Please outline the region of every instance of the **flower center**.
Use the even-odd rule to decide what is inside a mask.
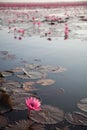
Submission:
[[[34,103],[31,103],[31,106],[34,107]]]

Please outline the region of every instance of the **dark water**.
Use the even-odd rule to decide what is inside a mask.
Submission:
[[[29,63],[29,64],[33,63],[45,65],[59,66],[63,66],[67,69],[65,72],[54,74],[50,74],[47,76],[51,79],[55,80],[55,84],[52,85],[47,87],[42,87],[39,85],[36,87],[40,89],[36,93],[41,97],[43,105],[44,104],[46,104],[58,107],[65,111],[66,112],[71,112],[80,110],[77,107],[77,103],[80,99],[87,98],[87,40],[84,40],[84,34],[82,38],[78,38],[71,37],[66,40],[65,41],[63,35],[60,37],[55,37],[53,36],[51,41],[47,40],[47,37],[40,37],[39,35],[25,36],[22,40],[14,39],[14,37],[13,33],[8,33],[8,31],[7,27],[3,27],[3,28],[0,32],[0,51],[7,51],[11,54],[12,54],[16,55],[14,59],[4,59],[0,58],[0,71],[3,71],[11,69],[17,67],[23,67],[25,63]],[[18,112],[14,111],[6,115],[12,120],[15,121],[21,119],[25,119],[26,117],[26,111],[23,115],[23,112],[19,112],[19,116],[18,117]],[[87,128],[87,127],[77,127],[73,126],[70,130],[86,130]],[[62,88],[64,89],[64,93],[57,93],[57,89],[60,89],[58,88]],[[35,59],[39,59],[36,62]],[[47,129],[50,129],[49,125]],[[15,80],[19,80],[17,79],[15,78]],[[14,119],[13,117],[12,115],[14,115]],[[63,26],[63,24],[60,25]],[[71,26],[71,24],[68,25]]]

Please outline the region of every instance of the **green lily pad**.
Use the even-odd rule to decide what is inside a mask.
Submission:
[[[43,105],[41,110],[39,111],[31,111],[29,117],[31,119],[36,122],[44,124],[55,124],[60,122],[63,121],[64,117],[64,113],[61,109],[51,106],[47,105]]]
[[[42,79],[35,82],[38,84],[42,84],[40,85],[46,86],[51,85],[55,83],[55,81],[51,79]]]
[[[36,82],[24,82],[23,84],[23,88],[25,92],[30,92],[31,91],[38,90],[38,89],[33,87],[32,85],[36,84],[34,83]]]
[[[78,102],[80,103],[77,103],[78,108],[83,111],[86,112],[87,112],[87,98],[83,98],[85,99],[82,99]]]
[[[25,104],[25,99],[31,96],[31,94],[29,93],[16,93],[12,95],[11,96],[11,97],[13,101],[13,109],[18,110],[23,110],[27,109],[26,105]]]
[[[74,125],[85,126],[87,126],[87,115],[83,113],[79,112],[75,112],[71,113],[66,113],[65,118],[68,122]]]
[[[8,125],[10,126],[6,127],[6,130],[45,130],[45,126],[41,124],[36,124],[34,123],[30,120],[20,120],[17,122],[14,123],[16,124]]]
[[[13,81],[9,80],[7,81],[5,81],[5,82],[1,84],[1,88],[7,92],[7,93],[12,94],[18,90],[23,91],[21,88],[21,84],[18,82]]]
[[[4,113],[10,111],[12,109],[12,105],[13,105],[12,101],[9,95],[5,93],[0,93],[0,113]]]
[[[17,67],[10,70],[15,73],[18,72],[23,72],[23,68],[21,67]]]
[[[12,76],[13,72],[11,71],[4,71],[2,72],[1,72],[3,76],[3,77]]]
[[[1,115],[0,116],[0,129],[6,127],[8,124],[8,119],[5,117]]]

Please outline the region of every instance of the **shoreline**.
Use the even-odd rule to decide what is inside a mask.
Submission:
[[[63,7],[68,6],[87,6],[87,1],[82,1],[84,2],[79,1],[77,2],[42,2],[44,3],[40,2],[34,2],[30,3],[32,2],[26,3],[28,2],[0,2],[0,7],[42,7],[46,8],[53,7],[58,7],[65,6]]]

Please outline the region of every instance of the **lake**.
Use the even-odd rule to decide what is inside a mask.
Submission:
[[[86,130],[87,128],[87,20],[86,22],[87,16],[87,9],[83,7],[73,8],[44,9],[16,10],[0,10],[0,74],[1,72],[0,81],[0,85],[1,89],[5,90],[7,94],[11,94],[14,102],[17,102],[17,96],[19,101],[18,104],[20,104],[23,99],[27,98],[25,96],[21,99],[18,95],[26,93],[35,95],[39,97],[41,101],[42,106],[46,105],[54,107],[53,115],[56,112],[55,107],[63,110],[65,117],[60,117],[63,118],[56,123],[52,123],[57,119],[49,119],[45,122],[53,122],[51,123],[43,123],[43,119],[41,120],[35,116],[36,120],[32,118],[36,123],[39,122],[44,125],[45,124],[45,129],[50,130]],[[32,130],[43,129],[42,126],[36,127],[26,126],[27,115],[27,111],[24,106],[23,110],[20,105],[15,107],[9,106],[7,102],[7,107],[4,100],[4,105],[0,104],[1,105],[0,109],[2,117],[7,117],[11,122],[3,125],[3,127],[0,123],[0,128],[4,130],[4,129],[8,130],[13,129],[18,129],[23,130],[20,126],[22,122],[21,123],[21,119],[27,128],[24,127],[24,130],[28,129]],[[27,88],[21,92],[22,87],[19,87],[21,91],[13,90],[16,88],[11,88],[11,85],[15,86],[18,82],[22,86],[27,82],[34,82],[30,87],[34,87],[30,92]],[[15,121],[17,121],[19,125],[13,125],[10,128],[6,127],[13,122],[15,124]],[[66,27],[66,25],[69,31],[66,39],[64,31]],[[16,68],[18,67],[24,69],[21,71],[11,70]],[[2,103],[3,95],[2,97],[2,92],[0,92],[1,96],[0,99]],[[12,107],[12,111],[8,112],[9,107]],[[8,89],[6,83],[10,84]],[[8,72],[13,74],[9,76]],[[27,75],[24,78],[24,72]],[[51,108],[47,107],[49,112]],[[16,93],[16,99],[14,99]],[[73,113],[77,111],[77,114]],[[47,114],[48,118],[50,114]],[[2,76],[3,78],[5,81],[2,80]],[[6,75],[3,73],[6,72]],[[1,117],[0,121],[1,120],[3,122]],[[37,23],[40,22],[40,24]],[[11,89],[11,91],[8,90]]]

